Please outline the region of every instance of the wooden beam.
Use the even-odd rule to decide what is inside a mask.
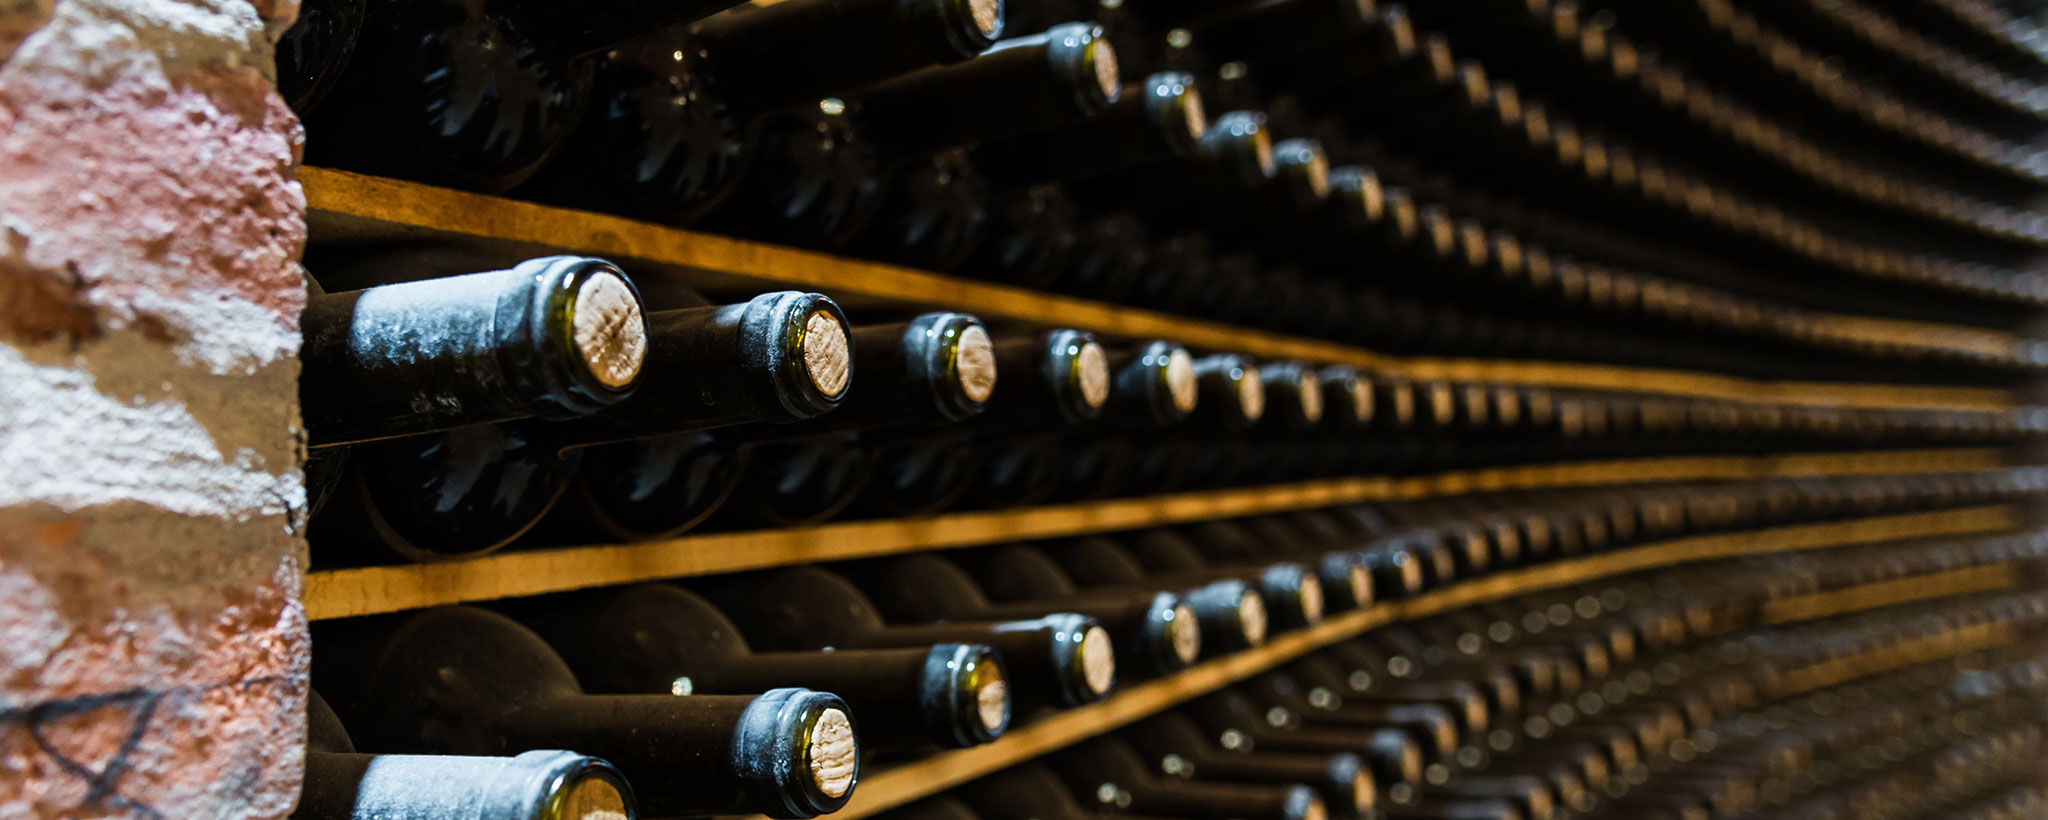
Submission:
[[[2016,402],[2010,390],[1979,388],[1757,381],[1707,373],[1618,366],[1525,361],[1395,357],[1357,347],[1200,320],[785,247],[684,230],[631,219],[316,167],[301,167],[299,177],[308,200],[312,232],[326,242],[437,238],[487,243],[530,252],[567,251],[612,258],[644,281],[669,274],[724,287],[792,287],[813,289],[832,296],[965,311],[987,318],[1041,326],[1077,327],[1117,337],[1173,339],[1191,347],[1359,366],[1417,378],[1450,378],[1536,384],[1565,388],[1624,390],[1736,400],[1883,408],[2005,409]],[[1979,342],[1980,329],[1856,319],[1841,331],[1859,338],[1922,344],[1929,338],[1963,335]]]
[[[1736,456],[1648,459],[1498,468],[1402,478],[1374,477],[987,512],[956,513],[927,518],[846,522],[791,529],[695,535],[641,543],[512,551],[465,560],[309,572],[305,598],[309,618],[319,620],[652,580],[1011,541],[1060,537],[1377,500],[1401,500],[1476,492],[1695,480],[1746,480],[1777,476],[1836,476],[1974,470],[2003,466],[2002,454],[1989,448],[1746,457]]]

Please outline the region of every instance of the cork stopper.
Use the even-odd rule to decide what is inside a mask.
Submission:
[[[1325,410],[1322,393],[1314,372],[1305,370],[1298,377],[1298,384],[1302,416],[1311,424],[1318,423],[1322,420]]]
[[[1173,619],[1168,628],[1168,637],[1175,656],[1184,664],[1192,663],[1198,658],[1200,650],[1200,633],[1194,611],[1187,604],[1175,604],[1173,612]]]
[[[1107,631],[1099,626],[1091,626],[1083,634],[1079,650],[1080,666],[1086,684],[1090,691],[1097,694],[1106,693],[1115,681],[1115,656],[1112,639]]]
[[[1369,775],[1361,771],[1354,774],[1352,785],[1352,794],[1351,799],[1352,805],[1358,809],[1361,814],[1372,814],[1369,810],[1376,805],[1376,797],[1374,783]]]
[[[546,820],[629,820],[632,816],[627,806],[627,801],[615,782],[603,777],[582,777],[574,779],[553,805],[554,811],[546,815]]]
[[[803,345],[803,359],[806,370],[814,385],[823,395],[836,398],[847,389],[851,376],[851,344],[844,325],[833,315],[823,310],[812,313],[805,321]]]
[[[623,278],[613,274],[599,272],[583,280],[577,288],[571,310],[572,340],[590,374],[607,387],[618,389],[631,384],[639,373],[645,358],[647,345],[646,328],[640,301]]]
[[[1269,619],[1264,600],[1257,592],[1248,590],[1241,596],[1236,609],[1237,618],[1244,635],[1248,642],[1255,645],[1263,644],[1269,629]]]
[[[985,328],[977,324],[968,326],[960,332],[955,348],[954,367],[963,393],[972,400],[978,403],[987,401],[995,388],[997,377],[995,355],[991,339]]]
[[[1009,718],[1009,696],[1006,682],[997,670],[990,668],[983,672],[984,680],[976,692],[976,709],[978,718],[986,730],[993,732],[1003,729]]]
[[[844,711],[836,708],[829,708],[822,711],[812,729],[807,752],[809,766],[814,783],[822,794],[834,798],[846,795],[853,786],[859,753],[858,745],[850,719]]]
[[[1353,565],[1347,572],[1349,582],[1354,593],[1355,605],[1362,608],[1371,604],[1373,591],[1372,581],[1369,570],[1362,566]]]
[[[1361,424],[1369,423],[1373,419],[1374,409],[1374,402],[1372,386],[1363,376],[1350,380],[1348,387],[1352,400],[1352,408],[1356,421]]]
[[[1327,808],[1325,804],[1319,797],[1310,801],[1303,811],[1301,820],[1329,820]]]
[[[1265,407],[1265,390],[1262,379],[1255,369],[1246,368],[1237,383],[1240,406],[1246,419],[1256,421],[1262,418]]]
[[[1110,395],[1111,379],[1106,352],[1100,344],[1091,340],[1081,344],[1075,355],[1074,372],[1077,387],[1084,403],[1091,408],[1099,408],[1105,405]]]
[[[1319,579],[1313,575],[1303,576],[1298,592],[1302,613],[1307,621],[1311,623],[1320,622],[1325,611],[1326,603],[1323,587]]]
[[[1115,49],[1108,40],[1099,38],[1090,42],[1088,56],[1099,89],[1107,100],[1115,100],[1120,96],[1121,76],[1119,64]]]
[[[1181,98],[1182,103],[1179,109],[1183,117],[1183,123],[1191,139],[1198,141],[1207,134],[1208,126],[1204,102],[1197,88],[1188,86]]]
[[[1174,408],[1180,413],[1184,414],[1193,412],[1196,406],[1198,395],[1198,384],[1195,373],[1192,356],[1184,349],[1177,348],[1169,355],[1165,373],[1165,377]]]
[[[1003,8],[1003,0],[969,0],[968,9],[971,18],[980,33],[985,37],[993,39],[999,34]]]

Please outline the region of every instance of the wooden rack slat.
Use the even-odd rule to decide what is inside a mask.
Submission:
[[[2004,454],[1991,448],[1789,455],[1664,458],[1498,468],[1402,478],[1374,477],[987,512],[956,513],[928,518],[847,522],[770,531],[703,534],[643,543],[512,551],[461,561],[330,570],[308,573],[305,600],[309,618],[328,619],[643,581],[1010,541],[1049,538],[1377,500],[1399,500],[1479,492],[1690,480],[1738,480],[1798,476],[1836,476],[1988,469],[2005,465]]]
[[[1404,601],[1387,602],[1334,617],[1313,628],[1282,634],[1264,646],[1210,661],[1178,674],[1125,689],[1102,702],[1064,711],[1008,732],[1001,739],[981,747],[945,753],[864,776],[851,802],[834,816],[840,820],[856,820],[914,801],[1116,728],[1386,624],[1423,617],[1510,595],[1531,593],[1661,567],[1762,553],[1827,548],[1907,539],[2011,531],[2021,523],[2020,513],[2009,506],[1993,506],[1691,537],[1493,575]],[[1843,674],[1842,669],[1812,669],[1800,682],[1823,681]]]
[[[918,270],[678,229],[619,217],[322,168],[302,167],[298,175],[307,196],[313,233],[323,241],[439,238],[577,251],[633,263],[635,276],[647,277],[682,268],[693,281],[706,276],[729,285],[812,288],[833,296],[968,311],[988,319],[1082,328],[1114,336],[1169,338],[1194,347],[1359,366],[1410,376],[1539,384],[1563,388],[1627,390],[1738,400],[1869,407],[1999,409],[2014,405],[2010,390],[1981,388],[1759,381],[1698,372],[1615,366],[1522,361],[1395,357],[1355,347],[924,272]],[[1909,342],[1930,338],[1927,325],[1848,317],[1837,330],[1846,337]],[[1980,331],[1940,326],[1976,339]]]
[[[2011,562],[1906,577],[1771,601],[1763,607],[1763,622],[1774,624],[1811,620],[1843,613],[2010,587],[2020,580],[2020,571]]]

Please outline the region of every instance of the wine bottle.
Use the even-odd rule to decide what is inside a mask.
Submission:
[[[316,446],[355,443],[528,417],[560,419],[589,414],[618,403],[631,393],[645,363],[650,332],[638,292],[622,271],[599,259],[561,256],[534,259],[506,270],[401,283],[311,297],[303,318],[301,399],[309,440]]]
[[[276,46],[278,91],[288,106],[301,115],[316,108],[332,88],[351,59],[360,36],[369,5],[368,0],[326,0],[303,3],[293,24],[280,37]]]
[[[438,0],[428,3],[374,0],[368,4],[355,52],[376,58],[348,59],[325,102],[302,113],[313,132],[333,135],[309,146],[309,161],[494,193],[515,187],[555,153],[584,109],[590,88],[591,62],[588,58],[651,30],[687,22],[737,4],[735,0],[694,0],[678,3],[614,0],[599,8],[557,9],[542,3],[486,3],[479,0]],[[347,59],[348,53],[331,53],[333,59]]]
[[[1313,568],[1326,595],[1325,609],[1331,611],[1366,608],[1374,602],[1373,579],[1356,552],[1342,549],[1324,551],[1318,543],[1318,534],[1297,528],[1285,517],[1267,516],[1236,521],[1222,520],[1184,527],[1179,530],[1188,543],[1213,560],[1240,563],[1271,559],[1295,560]]]
[[[991,340],[996,372],[1012,374],[1002,390],[991,392],[981,413],[928,436],[886,446],[880,455],[877,473],[857,507],[865,511],[899,516],[934,513],[980,488],[976,478],[987,477],[990,486],[976,496],[978,502],[1005,507],[1041,498],[1052,489],[1062,434],[1099,417],[1111,391],[1106,352],[1091,334],[1069,328],[1039,333],[1004,334]]]
[[[1195,410],[1200,391],[1193,370],[1193,357],[1178,344],[1153,340],[1131,348],[1110,351],[1109,368],[1112,375],[1110,395],[1099,420],[1086,428],[1080,436],[1069,439],[1060,473],[1060,486],[1051,495],[1062,500],[1085,500],[1123,494],[1133,487],[1139,449],[1130,433],[1163,428],[1179,423]]]
[[[493,820],[633,820],[636,816],[631,790],[617,770],[603,760],[558,750],[528,751],[513,757],[433,755],[386,755],[358,753],[341,722],[317,691],[309,696],[305,774],[293,820],[420,820],[451,816]]]
[[[736,523],[792,526],[826,520],[854,502],[873,474],[883,446],[905,435],[920,434],[977,416],[995,392],[998,370],[993,341],[984,325],[968,314],[937,312],[921,315],[906,323],[858,326],[852,333],[853,368],[862,374],[866,390],[852,392],[830,416],[771,430],[736,430],[731,435],[752,441],[750,463],[724,514]]]
[[[1009,139],[984,140],[976,149],[978,163],[993,186],[1008,188],[1050,182],[1072,182],[1135,165],[1169,160],[1194,154],[1208,131],[1206,112],[1194,76],[1180,72],[1158,72],[1121,89],[1117,99],[1097,116]]]
[[[1194,611],[1204,647],[1225,652],[1261,646],[1269,635],[1271,620],[1267,604],[1256,585],[1239,577],[1194,583],[1180,591],[1187,605]],[[1046,555],[1058,563],[1075,582],[1086,588],[1155,589],[1166,580],[1154,579],[1142,563],[1118,541],[1104,536],[1088,536],[1041,545]]]
[[[1201,634],[1193,608],[1178,594],[1158,589],[1084,590],[1058,565],[1033,545],[1012,544],[964,552],[955,558],[957,565],[969,572],[996,606],[992,613],[1018,614],[1043,610],[1080,612],[1096,618],[1115,634],[1126,636],[1118,658],[1141,677],[1166,674],[1191,666],[1201,655]]]
[[[963,642],[990,645],[1000,653],[1009,676],[1011,696],[1020,709],[1042,706],[1076,706],[1102,699],[1114,683],[1116,667],[1115,640],[1094,619],[1074,613],[1054,613],[1030,620],[945,622],[926,624],[889,624],[858,588],[836,573],[817,567],[800,567],[756,575],[730,578],[698,590],[738,622],[751,646],[779,650],[927,647],[937,642]]]
[[[1194,721],[1181,713],[1160,713],[1117,733],[1145,757],[1158,762],[1158,769],[1170,775],[1191,777],[1201,781],[1267,784],[1301,783],[1315,788],[1332,811],[1341,817],[1372,817],[1379,803],[1377,781],[1358,753],[1343,752],[1320,755],[1244,748],[1225,749]]]
[[[917,647],[819,652],[755,652],[728,618],[703,598],[674,585],[646,584],[617,590],[505,606],[556,648],[587,690],[604,693],[747,694],[790,685],[829,691],[844,699],[859,719],[863,747],[880,750],[969,747],[992,741],[1007,727],[1010,717],[1009,687],[1001,658],[988,646],[953,642]]]
[[[1163,580],[1204,582],[1229,578],[1238,578],[1255,583],[1276,626],[1291,629],[1312,626],[1322,620],[1326,597],[1320,578],[1314,570],[1304,564],[1288,561],[1210,562],[1189,539],[1172,529],[1156,528],[1129,534],[1120,540],[1128,552],[1152,573]]]
[[[1327,820],[1327,806],[1315,790],[1301,784],[1281,785],[1229,784],[1157,777],[1137,752],[1119,738],[1108,736],[1091,739],[1047,757],[1047,764],[1077,796],[1112,790],[1113,801],[1121,808],[1143,815],[1195,818],[1256,818],[1260,820]]]
[[[415,561],[480,554],[503,547],[536,525],[576,481],[581,454],[594,450],[598,465],[607,469],[645,468],[631,474],[592,471],[574,511],[617,535],[659,534],[687,527],[708,513],[705,502],[722,498],[723,489],[690,482],[718,474],[713,468],[687,475],[675,471],[691,460],[674,454],[675,437],[742,422],[799,420],[834,409],[847,391],[851,375],[844,316],[834,303],[816,294],[777,291],[736,305],[691,307],[655,313],[649,321],[647,394],[613,406],[619,413],[569,422],[485,424],[354,448],[351,477],[325,517],[351,536],[351,547],[380,543]],[[666,434],[648,445],[595,446]],[[651,511],[648,502],[698,502]],[[676,299],[706,301],[692,293],[678,293]]]
[[[1363,756],[1390,800],[1406,803],[1418,798],[1426,764],[1422,745],[1409,733],[1396,728],[1318,727],[1300,725],[1287,710],[1271,711],[1240,691],[1224,690],[1194,701],[1181,711],[1214,735],[1225,749],[1244,748],[1301,753],[1355,753]]]
[[[926,268],[951,269],[961,266],[985,240],[990,216],[988,190],[971,149],[980,142],[1036,132],[1092,117],[1115,103],[1123,90],[1114,51],[1095,23],[1067,23],[1036,34],[999,42],[979,57],[958,65],[928,69],[865,89],[857,97],[866,136],[875,145],[882,174],[890,179],[880,217],[848,247],[854,253]]]
[[[848,706],[834,695],[801,689],[777,689],[758,695],[586,695],[574,676],[542,639],[506,617],[471,607],[445,607],[328,634],[316,655],[316,677],[363,745],[404,753],[501,755],[522,749],[573,746],[605,756],[635,785],[634,795],[643,810],[656,815],[763,813],[773,817],[804,818],[836,810],[850,798],[859,774],[859,746]]]
[[[895,622],[990,621],[1040,618],[1055,612],[1072,612],[1096,619],[1117,642],[1119,663],[1140,676],[1190,664],[1199,647],[1185,648],[1181,644],[1200,641],[1192,612],[1172,593],[1027,598],[1003,603],[990,600],[975,577],[944,556],[920,554],[851,565],[844,572],[873,600],[884,616]]]

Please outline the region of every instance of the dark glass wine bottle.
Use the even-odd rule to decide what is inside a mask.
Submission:
[[[858,588],[836,573],[817,567],[800,567],[752,576],[733,577],[699,589],[739,623],[750,645],[774,650],[926,647],[939,642],[985,643],[1000,652],[1011,679],[1011,694],[1020,709],[1045,705],[1074,706],[1102,699],[1115,681],[1115,641],[1094,619],[1074,613],[1057,613],[1029,620],[944,622],[927,624],[890,624]]]
[[[996,546],[962,553],[954,560],[970,573],[996,605],[992,612],[1075,611],[1095,617],[1113,631],[1127,637],[1119,660],[1142,676],[1168,674],[1193,664],[1201,655],[1201,633],[1195,612],[1179,594],[1156,589],[1084,590],[1055,562],[1030,544]]]
[[[857,327],[852,333],[853,369],[862,374],[862,390],[851,391],[834,414],[808,422],[770,430],[755,428],[730,431],[733,438],[749,442],[752,451],[747,469],[724,515],[736,524],[792,526],[826,520],[854,502],[873,475],[884,446],[905,436],[927,433],[976,416],[994,394],[999,371],[993,341],[985,326],[968,314],[943,312],[922,314],[909,322]]]
[[[312,692],[308,705],[305,774],[292,820],[409,820],[413,818],[460,817],[478,820],[635,820],[632,793],[621,774],[605,761],[564,751],[548,750],[526,751],[514,757],[442,755],[387,755],[358,753],[339,719],[318,692]]]
[[[834,695],[801,689],[776,689],[757,696],[590,695],[543,640],[506,617],[472,607],[445,607],[381,622],[348,625],[326,634],[315,656],[315,677],[362,745],[403,753],[501,755],[532,748],[573,747],[604,756],[626,776],[643,811],[660,816],[759,812],[779,818],[807,818],[838,809],[850,798],[858,778],[859,749],[849,708]]]
[[[1415,799],[1423,783],[1426,763],[1422,746],[1410,733],[1392,728],[1302,726],[1286,708],[1276,710],[1262,705],[1241,691],[1224,690],[1194,701],[1181,711],[1216,737],[1225,749],[1239,748],[1321,754],[1354,753],[1362,755],[1389,797],[1402,803]]]
[[[563,419],[593,413],[620,402],[631,393],[646,361],[649,330],[638,291],[618,268],[595,258],[561,256],[535,259],[506,270],[408,282],[311,297],[301,322],[303,333],[301,395],[309,441],[316,446],[355,443],[528,417]]]
[[[1180,593],[1195,615],[1205,649],[1220,652],[1234,651],[1263,645],[1270,632],[1271,620],[1267,604],[1256,585],[1239,577],[1194,584]],[[1133,589],[1142,590],[1157,589],[1165,581],[1153,579],[1147,568],[1118,541],[1104,536],[1092,536],[1041,545],[1046,555],[1058,563],[1075,582],[1086,588]]]
[[[1000,736],[1010,721],[1009,686],[1001,658],[984,644],[942,643],[926,647],[777,652],[757,652],[748,647],[738,627],[706,600],[676,585],[648,584],[616,590],[510,604],[505,608],[554,645],[588,691],[602,693],[747,694],[791,686],[829,691],[845,700],[858,719],[861,744],[868,749],[962,748],[986,743]]]
[[[1176,596],[1155,594],[1143,596],[1089,595],[1028,599],[1001,603],[991,600],[975,578],[954,562],[935,555],[916,555],[848,566],[845,572],[891,620],[900,622],[983,621],[1039,618],[1055,612],[1073,612],[1094,618],[1112,635],[1118,645],[1119,677],[1140,677],[1158,673],[1160,665],[1178,668],[1193,660],[1194,651],[1183,652],[1182,644],[1200,640],[1191,613]]]
[[[995,338],[993,346],[997,372],[1011,374],[1001,390],[993,392],[981,413],[937,433],[886,450],[875,482],[870,487],[870,509],[899,514],[932,512],[972,492],[978,504],[1012,506],[1039,500],[1053,489],[1064,434],[1099,417],[1109,398],[1111,378],[1106,351],[1090,334],[1068,328],[1041,333],[1010,334]]]
[[[1298,784],[1271,785],[1213,782],[1156,776],[1138,752],[1118,737],[1107,736],[1091,739],[1047,757],[1047,766],[1062,778],[1073,793],[1090,796],[1113,788],[1114,801],[1119,807],[1143,815],[1221,820],[1228,818],[1256,818],[1260,820],[1327,820],[1327,806],[1313,788]]]
[[[1203,730],[1195,721],[1180,713],[1165,711],[1117,733],[1166,773],[1198,780],[1272,785],[1298,783],[1314,787],[1337,816],[1357,818],[1373,816],[1379,801],[1377,780],[1358,753],[1342,752],[1323,755],[1252,749],[1242,744],[1235,750],[1220,747],[1218,738]]]
[[[322,0],[301,4],[295,22],[279,39],[276,48],[278,91],[290,108],[301,114],[313,110],[332,88],[351,59],[359,39],[369,5],[368,0]]]
[[[529,422],[477,425],[354,448],[350,475],[332,501],[326,517],[352,548],[379,542],[416,561],[473,555],[503,547],[532,528],[575,481],[583,452],[595,452],[597,465],[607,470],[644,469],[632,473],[592,471],[572,511],[586,522],[574,527],[587,538],[591,522],[613,535],[655,535],[680,529],[702,518],[724,491],[702,481],[717,477],[714,469],[681,472],[704,464],[673,452],[678,436],[748,421],[794,421],[829,411],[846,395],[851,376],[845,320],[835,303],[817,294],[778,291],[736,305],[693,307],[655,313],[649,320],[646,393],[615,405],[618,414],[554,423]],[[649,445],[594,446],[656,435]],[[652,510],[649,502],[676,505]]]
[[[737,4],[737,0],[693,0],[677,3],[612,0],[597,8],[562,9],[536,2],[370,0],[353,60],[348,59],[325,102],[303,113],[310,131],[328,136],[309,144],[308,161],[489,192],[505,191],[526,179],[559,148],[583,111],[589,94],[592,57],[646,32],[690,21]]]
[[[1319,623],[1324,615],[1326,596],[1319,575],[1307,565],[1291,561],[1229,560],[1212,561],[1189,539],[1173,529],[1155,528],[1127,534],[1119,540],[1132,556],[1162,581],[1201,582],[1230,578],[1238,578],[1255,584],[1265,602],[1274,626],[1283,629],[1299,629]]]

